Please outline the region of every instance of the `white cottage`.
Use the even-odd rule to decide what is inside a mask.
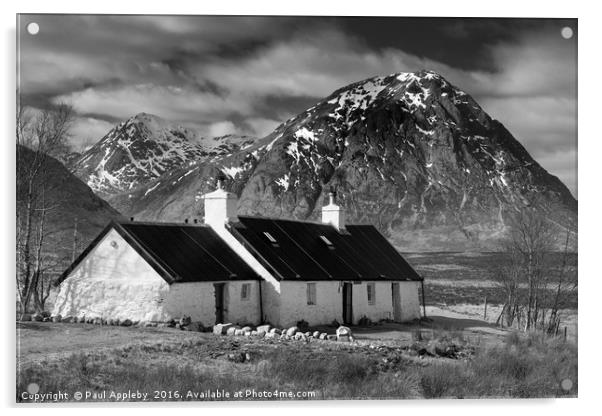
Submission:
[[[187,316],[206,325],[223,322],[254,324],[265,322],[280,326],[293,325],[302,320],[314,325],[330,323],[335,320],[342,323],[354,324],[364,317],[376,321],[382,319],[405,321],[420,317],[420,289],[422,279],[389,242],[372,225],[346,225],[343,209],[336,204],[331,193],[329,204],[322,208],[322,223],[240,216],[236,215],[237,198],[219,186],[217,190],[204,196],[205,224],[178,224],[123,222],[111,222],[59,279],[60,287],[53,313],[65,316],[80,316],[162,322]]]

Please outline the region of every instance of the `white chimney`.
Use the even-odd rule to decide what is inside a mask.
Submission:
[[[223,179],[218,178],[218,185],[216,190],[210,193],[203,195],[205,216],[204,220],[205,224],[215,229],[223,229],[228,220],[236,218],[237,214],[237,198],[235,194],[226,191],[223,187]]]
[[[335,203],[335,193],[331,190],[329,193],[329,201],[328,205],[323,206],[322,211],[322,222],[326,224],[330,224],[339,230],[345,228],[345,216],[344,209]]]

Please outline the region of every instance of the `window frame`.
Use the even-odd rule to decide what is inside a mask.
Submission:
[[[317,294],[316,283],[307,283],[306,286],[306,302],[308,306],[312,306],[317,305]]]
[[[251,284],[249,283],[243,283],[241,287],[241,301],[246,301],[250,300],[251,288]]]
[[[375,305],[376,303],[376,287],[375,282],[368,282],[366,287],[367,289],[367,299],[368,305]]]

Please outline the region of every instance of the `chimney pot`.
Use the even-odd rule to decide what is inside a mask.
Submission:
[[[329,193],[329,204],[322,207],[322,222],[333,226],[339,231],[345,227],[345,214],[344,209],[336,204],[336,192],[332,186]]]

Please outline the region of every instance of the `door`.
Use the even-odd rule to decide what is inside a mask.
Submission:
[[[354,286],[350,283],[343,283],[343,320],[344,324],[349,325],[353,323],[352,296],[352,288]]]
[[[392,283],[392,294],[393,316],[393,320],[396,322],[401,322],[402,317],[401,312],[400,284],[398,283]]]
[[[214,290],[215,296],[215,309],[216,307],[215,314],[216,324],[224,323],[224,291],[225,283],[215,283],[214,286],[215,292]]]

